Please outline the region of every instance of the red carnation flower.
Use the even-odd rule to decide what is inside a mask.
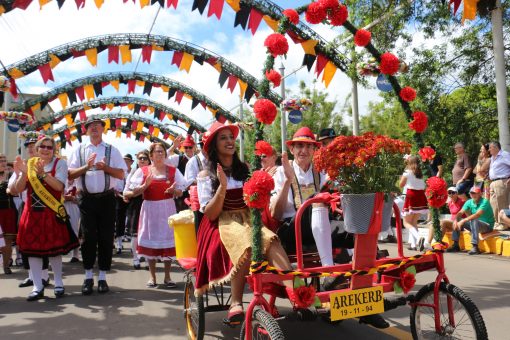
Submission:
[[[328,18],[332,26],[341,26],[344,24],[348,17],[348,11],[346,6],[345,5],[341,5],[337,7],[330,10],[328,14]]]
[[[264,124],[268,124],[268,125],[272,124],[277,114],[277,109],[274,103],[267,99],[259,99],[255,102],[253,110],[258,121]]]
[[[273,83],[274,87],[278,87],[281,83],[281,74],[276,71],[272,69],[270,71],[266,71],[265,75],[267,80],[268,80]]]
[[[318,1],[322,6],[325,10],[331,10],[336,8],[340,5],[338,0],[318,0]]]
[[[447,184],[445,180],[441,178],[437,177],[430,177],[427,181],[427,187],[425,192],[429,205],[433,208],[439,208],[443,206],[446,202],[448,197],[447,190]]]
[[[406,271],[402,271],[400,275],[400,285],[404,293],[407,294],[414,286],[416,282],[415,275]]]
[[[428,126],[428,118],[426,114],[421,111],[417,111],[413,113],[413,118],[415,119],[409,123],[409,127],[417,133],[421,133],[425,131]]]
[[[251,208],[258,209],[265,209],[269,204],[271,192],[274,188],[274,181],[271,175],[263,170],[258,170],[254,171],[251,177],[243,186],[243,194],[244,200],[247,206]]]
[[[408,102],[409,102],[413,101],[416,97],[416,90],[415,90],[411,87],[407,86],[403,88],[402,88],[399,94],[402,100]]]
[[[283,15],[285,15],[289,20],[292,24],[297,25],[299,22],[299,15],[296,10],[292,9],[287,9],[283,11]]]
[[[305,13],[305,17],[306,21],[312,24],[318,24],[325,20],[327,13],[326,9],[323,7],[321,3],[317,2],[313,2],[309,4]]]
[[[360,30],[357,30],[354,36],[354,43],[358,46],[363,47],[369,44],[371,40],[371,32],[363,29],[358,29]]]
[[[433,160],[435,156],[435,150],[430,147],[426,146],[428,147],[421,148],[418,152],[418,153],[421,157],[422,161],[424,162],[428,160],[429,161]]]
[[[284,35],[278,33],[275,33],[271,34],[265,39],[264,46],[266,46],[273,57],[286,54],[288,52],[289,46],[287,40]]]
[[[292,289],[286,289],[290,299],[294,304],[298,308],[307,308],[313,304],[315,300],[316,291],[313,286],[303,286]]]
[[[381,55],[381,57],[380,66],[379,66],[381,73],[389,75],[393,75],[399,70],[400,64],[399,60],[394,54],[387,52]]]
[[[270,156],[273,154],[273,149],[270,143],[269,143],[265,141],[257,141],[255,145],[255,153],[258,157],[259,156],[263,155]]]

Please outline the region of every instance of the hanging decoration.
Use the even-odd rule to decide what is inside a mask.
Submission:
[[[299,99],[295,98],[289,98],[282,102],[283,108],[284,110],[289,111],[297,110],[302,111],[306,111],[313,104],[311,100],[307,98],[303,98]]]
[[[411,102],[415,100],[416,96],[416,90],[411,87],[407,86],[406,85],[400,92],[400,98],[406,102]]]
[[[362,61],[357,64],[357,68],[358,72],[361,76],[378,76],[380,73],[379,67],[377,62],[375,58],[371,58],[366,61]]]
[[[33,119],[31,115],[28,114],[23,112],[9,111],[0,111],[0,121],[6,121],[10,122],[15,121],[22,126],[29,125],[33,123]]]
[[[267,99],[262,98],[257,100],[254,105],[253,110],[256,118],[260,123],[268,125],[272,124],[277,114],[277,109],[274,103]]]

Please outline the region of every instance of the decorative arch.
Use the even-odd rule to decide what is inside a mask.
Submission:
[[[155,119],[162,121],[166,116],[175,122],[181,122],[185,124],[188,129],[188,134],[191,134],[193,131],[204,132],[205,128],[192,119],[181,113],[167,106],[145,98],[129,97],[107,97],[99,99],[85,102],[78,104],[56,113],[48,118],[40,120],[28,127],[27,130],[38,130],[42,129],[47,130],[55,123],[65,118],[68,125],[73,125],[78,114],[81,122],[86,121],[86,115],[85,111],[94,108],[111,109],[116,106],[126,106],[134,111],[133,116],[141,111],[143,112],[148,111],[154,114]]]
[[[82,101],[86,98],[90,100],[102,94],[102,88],[108,85],[110,85],[118,91],[118,87],[119,83],[128,84],[128,93],[133,93],[137,85],[143,87],[143,93],[150,95],[153,88],[158,87],[168,94],[168,99],[174,97],[179,104],[184,96],[192,100],[191,106],[191,110],[200,105],[214,114],[221,120],[226,119],[232,122],[238,121],[238,118],[233,115],[216,102],[204,94],[182,83],[169,78],[149,73],[133,72],[109,72],[80,78],[54,88],[35,97],[30,98],[16,106],[11,107],[12,111],[17,111],[32,112],[43,109],[48,103],[59,98],[62,108],[66,109],[68,105],[76,103],[78,98]]]
[[[104,114],[94,115],[105,122],[105,131],[116,131],[117,137],[123,134],[128,138],[134,137],[138,141],[142,142],[147,138],[152,141],[158,141],[163,142],[167,147],[171,145],[167,141],[168,139],[172,140],[178,135],[166,125],[147,118],[125,114]],[[59,137],[60,146],[64,148],[68,142],[71,146],[73,140],[78,140],[81,144],[81,137],[87,132],[83,123],[80,121],[75,124],[68,126],[63,126],[54,130],[45,132],[45,134],[51,136],[55,139]],[[164,134],[160,137],[160,133]]]
[[[9,77],[12,82],[34,72],[38,69],[45,83],[50,80],[54,80],[52,70],[62,61],[83,56],[87,57],[92,66],[97,66],[97,54],[108,50],[108,61],[118,63],[120,58],[122,62],[131,62],[131,49],[142,49],[142,62],[150,62],[153,51],[174,51],[171,63],[181,70],[189,71],[193,62],[203,66],[204,62],[210,65],[220,73],[218,82],[222,88],[226,83],[231,92],[239,85],[240,91],[240,96],[249,101],[256,92],[260,82],[253,76],[240,67],[221,56],[202,47],[191,43],[160,35],[138,34],[118,34],[90,37],[59,46],[34,55],[7,66],[1,73]],[[273,91],[268,91],[267,98],[278,104],[282,101],[281,97]],[[17,88],[11,83],[11,91]]]

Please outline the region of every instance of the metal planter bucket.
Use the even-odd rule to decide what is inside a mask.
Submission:
[[[359,234],[365,234],[369,233],[370,226],[370,222],[372,218],[372,213],[374,208],[376,193],[369,193],[367,194],[341,194],[341,202],[344,218],[344,225],[347,232]],[[392,195],[385,195],[385,199],[383,206],[383,211],[382,224],[380,229],[376,226],[375,231],[376,233],[389,230],[391,226],[391,220],[393,201]]]

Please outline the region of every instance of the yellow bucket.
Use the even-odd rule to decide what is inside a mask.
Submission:
[[[196,258],[197,254],[197,243],[194,224],[180,224],[174,223],[173,226],[174,230],[174,234],[176,253],[176,259],[183,258],[192,257]]]

